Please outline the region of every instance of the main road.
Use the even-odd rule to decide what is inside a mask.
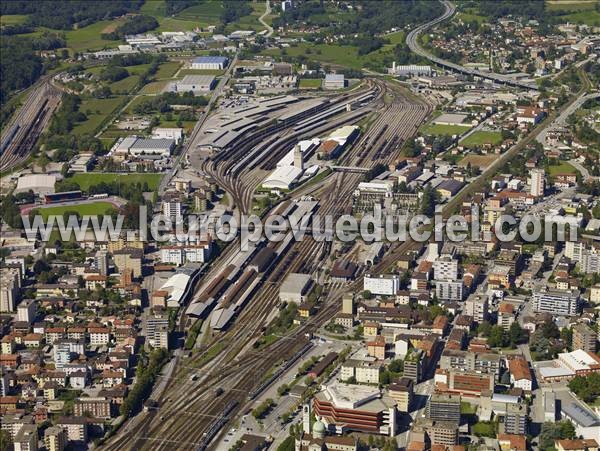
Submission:
[[[445,10],[443,14],[437,18],[427,23],[421,25],[417,27],[408,34],[406,41],[411,51],[423,57],[444,68],[467,75],[490,80],[498,83],[525,89],[534,90],[538,89],[536,84],[522,82],[503,75],[489,72],[484,72],[462,66],[443,59],[436,56],[421,47],[418,41],[418,37],[421,33],[442,22],[454,15],[456,8],[452,2],[445,0],[440,1],[445,6]]]

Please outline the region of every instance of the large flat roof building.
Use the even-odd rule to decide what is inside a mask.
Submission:
[[[382,395],[378,388],[353,385],[347,385],[335,382],[326,386],[324,390],[316,394],[313,402],[314,412],[325,424],[335,428],[336,432],[340,434],[349,431],[357,431],[384,434],[392,436],[396,435],[396,414],[395,401],[386,395]]]
[[[227,66],[229,61],[227,57],[217,56],[201,56],[196,58],[192,61],[191,68],[198,70],[224,70]]]
[[[168,91],[182,93],[191,91],[196,95],[209,93],[215,86],[216,80],[213,75],[187,75],[181,80],[173,83],[168,87]]]

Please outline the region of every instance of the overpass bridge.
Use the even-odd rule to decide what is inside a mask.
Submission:
[[[418,36],[424,31],[449,18],[455,13],[456,9],[455,5],[446,0],[440,0],[445,7],[445,11],[443,15],[427,23],[420,25],[409,33],[407,37],[406,42],[411,51],[446,69],[466,75],[480,78],[490,80],[496,83],[528,90],[537,90],[539,89],[535,83],[529,83],[520,81],[504,75],[488,72],[483,72],[478,70],[465,67],[437,57],[421,47],[418,42]]]
[[[359,167],[347,166],[332,166],[329,168],[333,171],[339,172],[358,173],[366,174],[371,170],[368,168]]]

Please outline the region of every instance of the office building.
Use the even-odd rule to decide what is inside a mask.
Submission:
[[[426,428],[432,445],[454,446],[458,444],[458,424],[450,421],[434,421],[431,425]]]
[[[460,411],[461,399],[461,395],[438,393],[433,393],[430,397],[427,404],[426,411],[427,418],[434,421],[449,422],[456,425],[460,424],[460,420],[461,416]]]
[[[394,274],[390,275],[374,275],[366,274],[363,281],[364,285],[364,290],[376,295],[381,295],[392,296],[396,295],[400,287],[400,277]]]
[[[343,74],[327,74],[323,83],[323,89],[332,90],[342,89],[346,86],[345,78]]]
[[[396,412],[395,401],[387,395],[382,395],[379,388],[356,385],[348,385],[335,382],[325,386],[324,390],[317,393],[314,398],[313,405],[315,415],[331,429],[335,429],[336,434],[342,434],[353,431],[376,434],[382,434],[392,437],[396,435]]]

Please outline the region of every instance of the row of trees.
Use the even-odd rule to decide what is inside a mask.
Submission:
[[[74,0],[47,0],[41,1],[13,0],[0,3],[0,15],[9,15],[13,14],[28,15],[25,25],[36,26],[43,26],[48,28],[69,30],[74,28],[74,24],[81,27],[103,20],[114,18],[128,13],[138,11],[145,0],[122,0],[100,1]]]
[[[195,107],[204,106],[208,104],[208,100],[204,97],[200,96],[194,96],[193,92],[186,92],[181,94],[169,92],[144,100],[136,105],[133,109],[136,114],[148,114],[156,112],[163,113],[172,111],[172,105],[187,105]]]
[[[140,356],[136,372],[136,382],[121,405],[120,413],[126,417],[128,417],[140,411],[145,400],[150,394],[154,383],[157,376],[168,359],[168,351],[161,348],[152,351],[147,359],[145,354],[140,354]]]

